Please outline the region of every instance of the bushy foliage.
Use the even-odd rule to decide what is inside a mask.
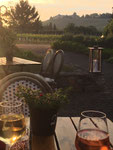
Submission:
[[[107,60],[112,57],[113,57],[113,49],[109,48],[104,48],[102,52],[102,58],[106,59]]]
[[[96,43],[96,41],[94,37],[91,37],[82,35],[78,35],[76,36],[72,34],[68,33],[69,34],[64,34],[60,39],[52,43],[52,48],[57,49],[63,49],[65,51],[70,51],[77,52],[88,53],[88,47],[91,46],[95,45]]]
[[[81,43],[83,43],[85,38],[83,35],[77,35],[79,36],[74,36],[73,39],[73,41]]]
[[[14,31],[8,28],[2,27],[0,27],[0,46],[3,48],[11,48],[15,45],[16,39],[16,34],[13,32]]]
[[[97,39],[97,41],[98,45],[103,47],[106,48],[113,48],[113,36],[109,37],[105,37],[101,38],[101,37]]]
[[[88,49],[82,44],[76,42],[70,41],[57,41],[52,44],[52,48],[57,49],[63,49],[65,51],[69,51],[78,52],[82,52],[87,53]]]
[[[40,18],[38,12],[34,6],[33,7],[29,4],[27,0],[20,0],[19,3],[17,3],[13,9],[12,7],[10,13],[9,11],[10,19],[10,27],[11,27],[17,31],[15,32],[22,33],[36,33],[42,28],[42,24],[40,20],[38,19]]]
[[[75,36],[71,33],[66,33],[62,35],[60,39],[62,41],[73,41],[74,37]]]
[[[113,64],[113,57],[111,57],[106,61]]]
[[[113,48],[113,35],[110,37],[106,37],[103,42],[103,45],[108,48]]]
[[[103,33],[105,37],[112,37],[113,35],[113,18],[104,29],[104,32]]]
[[[68,102],[67,94],[65,93],[64,92],[62,89],[58,89],[55,91],[51,93],[43,93],[40,89],[36,90],[32,90],[31,88],[27,88],[23,86],[19,86],[17,90],[17,94],[16,92],[17,97],[22,98],[23,98],[30,108],[32,107],[33,108],[37,108],[44,109],[53,108],[57,109],[58,108],[62,105]]]
[[[5,56],[8,55],[12,55],[13,51],[14,48],[15,50],[16,38],[16,34],[12,31],[14,30],[8,29],[10,28],[0,27],[0,46]]]
[[[103,33],[103,37],[101,41],[103,46],[107,48],[113,48],[113,18],[107,25],[104,29]]]
[[[75,24],[73,23],[71,23],[67,25],[64,29],[65,32],[73,33],[74,34],[78,34],[91,35],[99,35],[102,33],[95,28],[97,27],[91,26],[86,27],[84,26],[75,26]]]

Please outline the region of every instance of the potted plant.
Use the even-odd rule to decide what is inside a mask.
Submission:
[[[47,136],[54,134],[55,128],[56,127],[57,115],[58,109],[63,105],[68,102],[67,96],[62,89],[59,89],[55,91],[52,93],[42,93],[42,91],[38,89],[39,90],[33,90],[29,88],[21,87],[23,86],[19,87],[17,91],[18,94],[16,95],[20,98],[23,98],[28,105],[29,106],[30,114],[30,118],[32,131],[33,135],[42,136],[44,135]]]
[[[13,51],[16,46],[15,47],[16,42],[15,44],[16,40],[16,34],[10,29],[6,27],[2,27],[1,25],[0,30],[0,45],[2,52],[2,56],[3,54],[6,58],[7,63],[14,61],[13,60]]]

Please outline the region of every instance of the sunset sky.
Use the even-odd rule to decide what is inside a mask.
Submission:
[[[29,4],[36,7],[40,16],[40,19],[43,21],[48,19],[52,16],[55,16],[59,14],[66,15],[71,15],[75,12],[80,16],[84,14],[99,13],[111,13],[112,11],[113,4],[113,0],[28,0]],[[0,5],[15,5],[13,4],[19,2],[19,0],[18,0],[0,0]]]

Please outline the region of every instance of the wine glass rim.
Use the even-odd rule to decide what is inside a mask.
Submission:
[[[5,108],[6,107],[14,107],[12,108],[20,107],[22,104],[23,103],[19,101],[15,101],[11,103],[14,104],[15,102],[15,105],[8,105],[9,102],[10,103],[12,101],[6,101],[8,100],[0,102],[0,106]],[[3,105],[5,102],[7,105]]]
[[[84,114],[87,113],[92,113],[90,112],[94,113],[97,113],[103,116],[99,116],[99,118],[106,118],[106,114],[104,112],[95,110],[84,110],[86,111],[82,111],[81,114],[83,117],[88,118],[97,117],[95,116],[89,116]]]

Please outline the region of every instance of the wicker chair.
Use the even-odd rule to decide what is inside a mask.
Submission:
[[[52,90],[49,84],[48,85],[44,77],[41,76],[41,75],[28,72],[17,72],[15,73],[10,74],[3,78],[0,82],[0,88],[1,86],[1,89],[4,84],[5,83],[10,80],[16,77],[24,77],[22,78],[26,77],[24,78],[28,77],[26,78],[31,78],[37,81],[38,82],[40,82],[44,87],[47,92],[50,92],[50,89],[52,93]]]
[[[1,80],[0,85],[0,100],[2,101],[6,100],[10,101],[14,102],[12,101],[18,100],[23,102],[23,108],[24,114],[27,118],[29,115],[29,110],[28,106],[24,103],[22,99],[19,99],[15,96],[16,90],[19,85],[23,85],[25,87],[31,88],[35,90],[37,89],[41,89],[43,93],[48,92],[52,92],[52,89],[51,88],[42,76],[38,75],[38,76],[34,74],[26,72],[21,72],[23,73],[14,73],[7,76],[3,79]],[[28,137],[26,134],[25,139],[23,136],[23,140],[22,143],[24,142],[26,146],[26,149],[30,148],[28,147],[29,143],[29,139],[28,139],[30,131],[29,133],[28,131]],[[18,143],[17,143],[17,145],[22,145]]]

